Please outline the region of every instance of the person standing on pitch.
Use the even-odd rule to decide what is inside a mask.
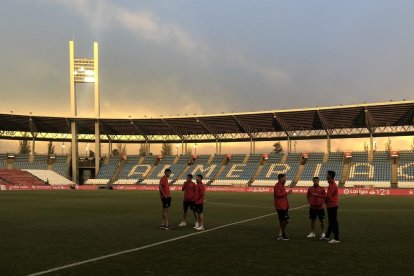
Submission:
[[[321,235],[320,239],[325,239],[324,226],[325,212],[323,206],[324,202],[324,198],[322,197],[313,196],[314,193],[323,196],[327,194],[324,188],[319,186],[319,177],[313,177],[313,186],[308,188],[307,195],[307,200],[310,206],[309,211],[309,217],[311,221],[311,233],[306,238],[312,238],[316,237],[315,232],[315,222],[317,217],[320,222]]]
[[[337,185],[335,181],[335,175],[336,175],[334,171],[327,171],[327,180],[329,184],[327,194],[323,196],[315,193],[312,195],[319,197],[325,198],[327,207],[328,219],[328,227],[326,235],[324,240],[329,240],[330,235],[333,231],[334,237],[335,238],[329,241],[330,245],[331,244],[339,243],[339,224],[337,219],[338,201],[338,190]]]
[[[196,181],[197,185],[196,188],[195,207],[194,209],[197,214],[197,218],[198,226],[193,228],[199,231],[205,230],[204,229],[204,224],[203,207],[205,196],[205,186],[202,181],[203,177],[201,174],[197,174],[196,177]]]
[[[194,210],[195,199],[196,193],[196,184],[192,181],[193,177],[193,175],[188,173],[186,181],[184,182],[182,187],[182,191],[184,191],[183,210],[183,217],[181,223],[178,225],[182,227],[187,225],[186,220],[186,218],[187,212],[189,208],[193,211],[195,220],[196,222],[194,227],[198,227],[197,218],[197,216]]]
[[[278,240],[283,240],[285,241],[290,240],[286,236],[286,227],[289,221],[288,211],[289,207],[287,196],[293,192],[290,189],[287,193],[285,188],[286,178],[286,174],[278,174],[278,181],[274,187],[274,205],[277,212],[279,224],[278,225],[278,231],[279,233]]]
[[[168,214],[168,210],[171,205],[171,196],[169,184],[168,179],[171,174],[171,170],[167,168],[164,172],[164,176],[160,179],[159,186],[159,190],[163,208],[162,211],[162,217],[161,224],[160,228],[162,229],[169,230]]]

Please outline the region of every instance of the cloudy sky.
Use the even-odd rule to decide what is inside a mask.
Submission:
[[[100,45],[100,72],[102,116],[151,116],[202,113],[218,113],[224,111],[244,111],[359,103],[389,100],[413,99],[414,75],[414,1],[406,0],[292,1],[196,0],[148,1],[72,0],[2,1],[0,12],[1,55],[0,72],[0,112],[6,112],[63,115],[69,114],[68,41],[75,37],[76,57],[92,57],[92,42],[97,41]],[[93,96],[89,86],[83,86],[78,89],[80,116],[92,115]]]

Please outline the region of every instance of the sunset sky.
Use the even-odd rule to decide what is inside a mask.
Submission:
[[[285,108],[295,108],[407,99],[413,101],[414,75],[414,1],[405,0],[325,1],[306,1],[180,0],[168,1],[150,0],[144,1],[74,0],[3,1],[0,11],[1,56],[0,71],[0,113],[7,113],[68,115],[70,111],[69,98],[69,86],[68,41],[74,38],[77,57],[92,57],[92,42],[99,41],[100,51],[101,107],[103,116],[133,117],[238,111],[254,111]],[[89,86],[78,87],[79,111],[81,116],[92,116],[93,93]],[[297,151],[324,150],[326,144],[318,142],[299,142]],[[392,138],[395,147],[408,148],[412,145],[413,137]],[[356,146],[354,142],[334,141],[333,147],[363,149],[363,139]],[[227,151],[246,151],[246,145],[229,144],[223,148]],[[15,142],[0,141],[0,151],[14,150]],[[259,143],[258,150],[267,151],[271,143]],[[378,141],[378,147],[384,148],[385,138]],[[210,151],[210,146],[204,146],[205,152]]]

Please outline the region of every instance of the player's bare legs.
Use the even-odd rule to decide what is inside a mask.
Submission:
[[[187,210],[184,210],[182,220],[183,221],[180,221],[185,223],[186,221],[187,214]]]
[[[279,232],[279,236],[282,236],[284,239],[286,236],[286,229],[288,222],[288,220],[283,220],[285,221],[279,221],[279,226],[278,228]]]
[[[324,221],[322,218],[320,221],[320,225],[321,233],[324,233],[325,229]]]
[[[315,231],[315,219],[311,219],[311,233],[314,233]],[[322,224],[324,223],[322,222],[321,222]]]
[[[163,208],[162,217],[161,225],[169,225],[168,220],[168,208]]]
[[[204,223],[203,213],[199,213],[198,216],[198,223],[199,227],[201,227],[205,224]]]

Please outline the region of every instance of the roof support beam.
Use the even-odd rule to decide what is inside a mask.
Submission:
[[[196,122],[199,123],[200,123],[200,125],[216,139],[216,143],[220,138],[218,134],[219,133],[217,129],[216,129],[208,123],[203,121],[198,118],[195,117]]]
[[[289,125],[289,124],[284,121],[280,116],[275,113],[273,113],[273,117],[276,122],[280,125],[283,131],[284,131],[288,138],[292,135],[290,135],[290,130],[292,129]],[[276,132],[276,129],[275,130]]]
[[[252,133],[254,133],[255,132],[252,127],[251,127],[240,119],[233,115],[232,116],[236,123],[242,131],[243,131],[251,138],[249,139],[253,139],[254,137]]]
[[[140,134],[141,135],[143,136],[146,142],[147,143],[151,142],[150,141],[148,137],[147,131],[134,121],[132,120],[130,116],[129,115],[129,119],[132,126],[133,124],[133,126]]]
[[[376,123],[374,119],[369,111],[369,110],[366,106],[364,109],[364,116],[366,128],[367,128],[370,134],[373,134],[375,131],[376,127]]]
[[[317,110],[317,115],[318,117],[321,122],[322,126],[324,129],[327,135],[333,134],[332,133],[332,129],[334,129],[334,127],[329,121],[320,111],[321,110]]]
[[[114,129],[113,128],[109,126],[101,120],[99,119],[97,119],[98,122],[105,132],[104,134],[108,135],[110,132],[110,134],[119,135],[119,132]]]
[[[185,136],[173,125],[164,119],[162,117],[161,119],[164,123],[166,125],[171,129],[173,133],[174,133],[178,136],[179,136],[182,141],[184,141],[185,140]]]

